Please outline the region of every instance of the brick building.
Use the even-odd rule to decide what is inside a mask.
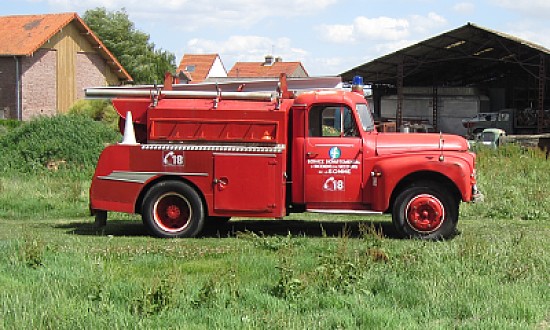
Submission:
[[[275,57],[267,55],[264,62],[236,62],[228,74],[218,54],[184,54],[177,71],[183,81],[190,83],[196,83],[217,81],[218,82],[224,81],[247,80],[261,80],[273,78],[279,78],[282,73],[286,74],[290,78],[305,78],[310,77],[301,62],[284,62],[281,57]]]
[[[91,86],[118,85],[125,81],[130,81],[132,78],[99,39],[76,13],[10,16],[0,17],[0,118],[26,120],[38,115],[50,115],[66,112],[73,103],[84,96],[83,89]]]
[[[301,62],[285,62],[279,57],[274,58],[272,55],[266,55],[264,62],[236,62],[227,75],[232,78],[278,78],[284,72],[289,78],[305,78],[309,76]]]

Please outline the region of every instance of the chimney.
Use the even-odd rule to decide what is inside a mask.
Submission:
[[[271,66],[273,63],[274,58],[273,55],[266,55],[265,57],[265,61],[263,65],[266,66]]]

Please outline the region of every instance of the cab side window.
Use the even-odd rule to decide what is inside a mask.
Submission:
[[[351,109],[346,106],[340,105],[329,105],[325,106],[316,106],[310,109],[309,116],[309,137],[333,137],[358,136],[358,131],[352,115]]]

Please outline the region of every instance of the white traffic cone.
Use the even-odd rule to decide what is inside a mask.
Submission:
[[[133,124],[132,113],[128,111],[125,119],[125,123],[124,134],[122,142],[119,144],[126,145],[136,145],[137,143]]]

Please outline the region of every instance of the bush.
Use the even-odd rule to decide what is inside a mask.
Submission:
[[[21,126],[22,122],[18,120],[12,119],[2,119],[4,120],[0,120],[0,125],[1,127],[5,127],[9,129],[12,129]]]
[[[118,131],[118,124],[119,116],[109,100],[79,100],[73,104],[68,113],[74,115],[81,115],[92,119],[95,121],[99,121],[104,123],[108,126]]]
[[[6,119],[4,120],[0,120],[0,136],[7,134],[9,131],[15,128],[20,126],[22,123],[21,121],[10,119]]]
[[[12,130],[0,137],[0,146],[3,151],[0,155],[0,165],[5,170],[13,170],[25,173],[40,171],[52,166],[56,168],[60,166],[79,169],[94,167],[100,153],[107,143],[115,142],[121,135],[103,124],[82,116],[59,115],[52,117],[39,117]]]

